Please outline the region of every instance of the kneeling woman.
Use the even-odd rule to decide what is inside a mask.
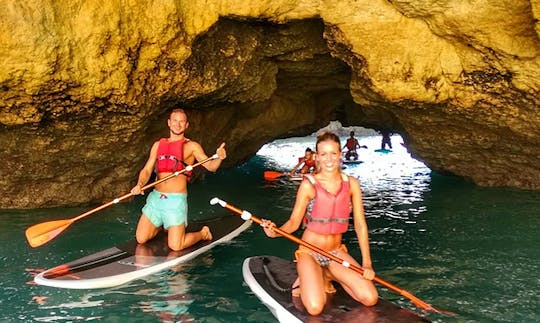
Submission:
[[[327,301],[327,292],[331,292],[331,284],[328,279],[338,282],[351,297],[367,306],[372,306],[376,304],[378,299],[378,293],[372,281],[375,275],[372,266],[369,245],[368,230],[364,214],[361,189],[357,179],[341,173],[340,161],[341,157],[341,147],[339,139],[334,133],[326,132],[317,137],[316,152],[316,158],[319,169],[315,175],[308,175],[302,182],[298,190],[294,207],[290,217],[279,229],[291,233],[299,228],[305,216],[307,226],[302,236],[303,240],[324,250],[352,264],[359,265],[348,253],[346,248],[342,243],[342,233],[347,232],[351,203],[355,230],[362,255],[362,267],[365,271],[362,275],[302,246],[295,253],[297,264],[298,279],[295,284],[300,284],[300,297],[309,314],[317,315],[322,312]],[[263,223],[265,232],[270,237],[280,236],[272,229],[276,224],[265,219]]]

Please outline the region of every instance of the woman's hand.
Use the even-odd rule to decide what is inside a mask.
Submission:
[[[274,229],[276,226],[276,224],[269,220],[263,219],[262,220],[261,226],[262,226],[265,233],[268,237],[274,238],[278,236],[274,230]]]
[[[367,280],[373,280],[375,276],[375,274],[374,270],[370,267],[361,267],[364,269],[363,278]]]

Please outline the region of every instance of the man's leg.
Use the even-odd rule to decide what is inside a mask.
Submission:
[[[185,232],[185,224],[180,224],[182,225],[170,226],[168,229],[168,244],[170,249],[177,251],[187,248],[198,242],[202,240],[211,240],[212,238],[211,232],[207,226],[204,226],[200,231],[194,232]]]
[[[141,244],[146,242],[152,239],[159,232],[159,228],[155,226],[154,225],[148,218],[146,215],[142,214],[139,220],[136,231],[136,236],[137,242]]]

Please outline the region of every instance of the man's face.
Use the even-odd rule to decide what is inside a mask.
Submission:
[[[184,113],[180,112],[173,112],[170,116],[168,123],[170,130],[173,134],[178,135],[183,134],[188,127],[189,126],[189,122],[187,121],[187,117]]]

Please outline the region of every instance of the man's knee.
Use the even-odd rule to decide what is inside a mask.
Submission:
[[[170,241],[168,245],[171,250],[175,251],[179,251],[183,249],[183,247],[181,243],[172,243]]]

